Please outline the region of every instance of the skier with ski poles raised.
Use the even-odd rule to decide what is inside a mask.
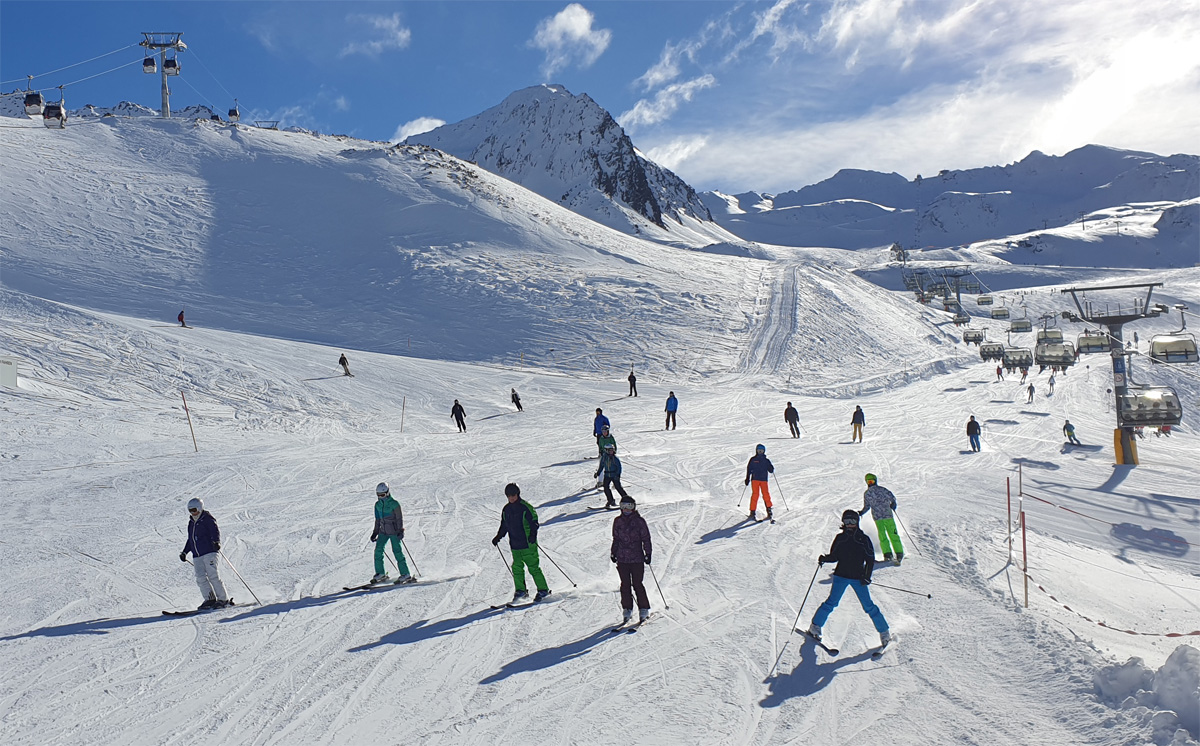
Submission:
[[[615,487],[623,499],[629,497],[625,491],[620,481],[622,466],[616,455],[616,447],[614,442],[605,446],[604,454],[601,458],[599,466],[594,476],[603,480],[602,484],[606,499],[606,508],[611,509],[617,508],[617,504],[613,497],[610,485]]]
[[[190,517],[185,546],[178,556],[182,562],[186,562],[189,551],[193,556],[196,581],[205,599],[198,608],[204,610],[219,608],[234,605],[220,577],[217,561],[220,549],[220,533],[219,528],[212,514],[205,510],[201,498],[191,498],[186,506]]]
[[[870,510],[877,529],[881,549],[885,561],[893,561],[894,552],[894,564],[900,566],[904,556],[903,547],[897,530],[893,512],[897,507],[896,499],[890,491],[878,484],[876,475],[867,472],[865,479],[868,486],[864,494],[864,506],[858,513],[860,517]]]
[[[646,565],[650,565],[652,551],[651,538],[646,521],[636,510],[636,501],[627,495],[622,497],[620,504],[621,514],[614,519],[612,530],[613,539],[610,549],[610,559],[616,565],[620,580],[620,595],[623,612],[622,626],[628,624],[631,620],[635,593],[639,611],[638,625],[646,621],[650,614],[650,604],[643,582]]]
[[[376,489],[377,501],[374,507],[374,526],[369,540],[375,543],[374,556],[374,566],[375,574],[369,582],[373,584],[389,581],[384,562],[386,548],[389,542],[400,574],[396,583],[405,583],[413,580],[409,573],[405,556],[402,550],[402,541],[404,534],[404,527],[401,506],[391,495],[389,485],[385,482],[380,482]]]
[[[515,586],[513,604],[528,598],[525,571],[527,567],[537,589],[532,603],[540,602],[551,593],[541,569],[537,541],[539,526],[538,516],[532,505],[521,499],[519,486],[514,483],[508,483],[504,490],[508,503],[503,507],[499,531],[491,542],[496,547],[504,536],[508,535],[512,559],[512,574]]]
[[[852,588],[880,635],[881,646],[887,646],[893,639],[883,614],[872,600],[868,589],[874,565],[874,548],[869,538],[859,528],[859,513],[852,509],[843,511],[841,532],[835,536],[828,553],[817,558],[819,567],[826,563],[835,562],[836,566],[832,578],[831,592],[815,613],[806,634],[821,642],[823,626],[848,588]]]
[[[784,418],[788,425],[793,438],[800,438],[799,421],[799,415],[797,410],[793,407],[792,402],[788,401],[784,413]]]
[[[756,511],[759,495],[762,495],[766,509],[767,519],[773,519],[771,499],[768,480],[769,474],[774,472],[774,467],[765,454],[766,449],[764,444],[757,444],[755,455],[748,461],[745,480],[745,484],[752,485],[752,491],[749,514],[749,519],[757,521]]]

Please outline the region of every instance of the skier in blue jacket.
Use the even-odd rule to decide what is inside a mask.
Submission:
[[[606,508],[615,510],[618,506],[613,497],[610,485],[615,486],[619,494],[624,498],[629,497],[622,485],[620,479],[622,468],[620,461],[616,455],[614,444],[608,444],[605,448],[604,454],[601,458],[599,466],[594,476],[599,478],[603,475],[603,489],[606,496]]]
[[[666,401],[665,409],[666,415],[666,425],[664,429],[675,429],[676,421],[676,415],[678,407],[678,400],[672,390]]]
[[[196,581],[205,599],[199,608],[204,609],[218,608],[233,605],[219,574],[217,562],[220,549],[220,531],[214,517],[204,509],[202,499],[192,498],[186,506],[190,516],[187,541],[179,556],[181,561],[187,562],[187,553],[193,554]]]
[[[596,416],[594,420],[593,434],[597,441],[598,451],[598,455],[603,455],[603,444],[599,441],[604,428],[612,426],[609,420],[604,414],[601,408],[596,408]]]

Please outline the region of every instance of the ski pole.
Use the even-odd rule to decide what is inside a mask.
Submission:
[[[420,576],[419,569],[416,564],[412,554],[410,550],[408,550],[406,545],[404,542],[403,537],[401,537],[401,543],[403,549],[406,553],[410,562],[412,562],[413,567],[414,571],[414,575]]]
[[[573,587],[577,587],[577,585],[562,569],[553,559],[545,549],[545,548],[539,546],[540,551],[546,554],[546,556],[552,563],[566,578],[571,583]]]
[[[896,517],[896,521],[900,524],[901,528],[909,542],[917,551],[918,555],[924,556],[918,546],[912,541],[910,536],[903,524],[900,520],[899,515],[897,510],[893,508],[893,513]]]
[[[748,487],[748,483],[746,483],[740,496],[739,499],[737,506],[738,507],[740,508],[742,500],[744,499],[745,492]]]
[[[932,598],[931,594],[919,592],[872,582],[872,585],[883,588],[903,592],[928,598]]]
[[[669,605],[666,601],[652,566],[648,565],[651,571],[652,577],[663,601],[665,610],[669,610]]]
[[[791,511],[787,504],[785,495],[783,494],[781,486],[776,475],[775,479],[777,488],[786,510]],[[774,476],[774,474],[771,475]]]
[[[235,573],[239,579],[247,588],[247,589],[255,599],[257,605],[262,605],[260,600],[239,573],[228,558],[223,552],[218,551],[221,556]]]
[[[792,630],[796,630],[804,606],[817,576],[821,568],[820,562],[814,573],[801,604],[797,612],[796,618],[792,626]],[[766,678],[769,679],[777,667],[787,647],[791,640],[791,631],[789,631],[788,638],[784,645],[781,649],[773,665]]]

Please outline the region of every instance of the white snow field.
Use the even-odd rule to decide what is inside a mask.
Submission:
[[[19,387],[0,389],[0,671],[0,742],[7,744],[379,743],[746,744],[1196,744],[1200,684],[1200,496],[1197,492],[1200,365],[1133,365],[1138,380],[1174,386],[1186,412],[1174,435],[1139,441],[1141,465],[1114,467],[1109,361],[1084,355],[1048,396],[1043,372],[1033,401],[961,343],[948,315],[858,276],[889,278],[884,252],[762,247],[757,257],[663,247],[601,227],[485,172],[431,150],[197,123],[110,118],[52,134],[32,125],[1,130],[0,355],[19,359]],[[877,565],[871,590],[899,642],[876,661],[877,633],[850,594],[825,626],[833,657],[799,634],[827,593],[829,569],[816,570],[846,507],[860,508],[868,470],[897,495],[907,553],[902,567]],[[612,419],[627,486],[651,528],[655,549],[647,584],[655,617],[635,634],[610,634],[620,617],[616,573],[608,558],[613,512],[595,511],[593,415],[598,406]],[[1071,308],[1062,286],[1162,281],[1154,300],[1200,307],[1200,269],[1022,268],[993,259],[979,270],[1008,305],[1032,316]],[[492,544],[509,480],[537,510],[550,602],[526,610],[490,610],[512,596],[512,579]],[[221,525],[224,551],[259,602],[226,564],[221,571],[238,607],[186,618],[160,614],[200,603],[191,567],[180,562],[190,497],[200,497]],[[346,594],[370,576],[373,486],[384,479],[402,505],[417,585]],[[775,523],[747,523],[742,479],[757,442],[775,463]],[[1006,480],[1016,509],[1020,480],[1028,522],[1029,606],[1025,609],[1019,535],[1010,558]],[[1151,334],[1178,328],[1178,313],[1134,324],[1144,354]],[[971,414],[984,424],[983,452],[970,454],[963,426]],[[800,409],[804,438],[790,439],[781,411],[789,400]],[[1006,327],[970,304],[975,327],[1000,340]],[[681,399],[678,430],[662,430],[667,391]],[[848,443],[854,404],[867,412],[864,443]],[[467,410],[468,433],[457,434],[448,410],[457,397]],[[1084,446],[1065,446],[1060,427],[1069,416]],[[628,364],[636,365],[640,397],[626,397]],[[343,377],[335,361],[344,351],[356,377]],[[187,394],[196,449],[179,394]],[[183,305],[193,329],[172,322]],[[526,411],[508,403],[515,386]]]

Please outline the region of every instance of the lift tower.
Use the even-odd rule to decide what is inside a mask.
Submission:
[[[173,64],[169,68],[166,52],[169,49],[177,53],[186,49],[186,44],[181,40],[182,32],[142,32],[145,39],[139,44],[151,51],[157,50],[159,54],[159,62],[158,66],[161,76],[161,118],[170,118],[169,89],[167,79],[168,75],[179,75],[178,61],[174,57],[170,60]],[[151,68],[146,72],[154,72]]]

